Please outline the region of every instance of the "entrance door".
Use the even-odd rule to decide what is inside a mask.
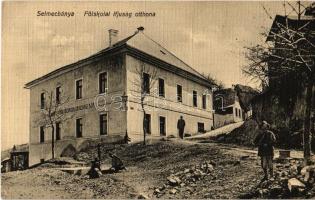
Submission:
[[[160,130],[160,135],[162,136],[166,136],[166,122],[165,117],[160,116],[159,118]]]
[[[198,121],[198,132],[201,133],[205,133],[204,127],[204,123],[199,123]]]

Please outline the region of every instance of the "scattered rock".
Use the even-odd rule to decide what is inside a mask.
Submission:
[[[177,190],[175,189],[173,189],[168,192],[171,194],[176,194],[177,192]]]
[[[154,190],[154,194],[158,194],[162,192],[157,188],[157,189]]]
[[[305,175],[308,170],[308,168],[311,166],[307,166],[303,167],[301,171],[301,175]]]
[[[302,182],[295,178],[292,178],[288,180],[288,188],[290,192],[292,192],[301,191],[301,189],[305,189],[305,185]]]
[[[297,175],[298,173],[298,169],[296,164],[293,164],[290,168],[290,174],[293,175]]]
[[[173,186],[179,185],[181,181],[180,180],[178,177],[174,176],[170,175],[172,176],[167,177],[167,181],[168,180],[170,185]]]

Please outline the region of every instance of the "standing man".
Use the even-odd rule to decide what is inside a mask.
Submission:
[[[276,138],[274,134],[270,129],[270,125],[265,121],[263,121],[261,128],[262,130],[260,134],[258,134],[254,141],[255,145],[259,146],[258,147],[258,154],[261,158],[261,165],[264,171],[265,176],[264,176],[263,180],[268,180],[268,171],[271,177],[273,176],[273,165],[274,149],[274,145],[276,141]]]
[[[184,133],[185,123],[185,119],[184,121],[183,116],[180,116],[180,120],[179,118],[177,125],[177,128],[179,132],[179,136],[182,140],[184,137]]]

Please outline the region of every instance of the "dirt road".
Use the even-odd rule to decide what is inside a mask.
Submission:
[[[141,194],[150,198],[156,198],[157,196],[153,194],[156,188],[162,187],[168,183],[167,178],[169,176],[188,169],[192,169],[204,162],[210,162],[214,164],[214,170],[208,175],[192,183],[188,183],[178,186],[176,193],[172,194],[168,192],[162,192],[157,197],[164,198],[235,198],[247,192],[258,184],[262,175],[256,155],[251,152],[241,151],[225,148],[220,148],[220,144],[209,143],[205,144],[200,144],[174,139],[170,141],[154,141],[144,147],[142,144],[138,144],[107,146],[102,146],[102,150],[103,164],[111,164],[107,154],[109,152],[115,152],[125,163],[128,169],[120,173],[103,175],[98,179],[89,179],[85,176],[72,175],[53,168],[61,166],[48,165],[23,171],[6,173],[1,175],[2,183],[2,198],[50,198],[48,199],[72,198],[136,198]],[[96,148],[91,148],[78,154],[77,159],[89,163],[96,155]]]

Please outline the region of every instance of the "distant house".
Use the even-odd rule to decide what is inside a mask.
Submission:
[[[225,89],[219,90],[214,92],[214,111],[215,109],[214,118],[214,128],[218,128],[232,123],[243,121],[244,117],[244,113],[240,105],[239,99],[235,90],[231,88],[227,88],[229,89]]]
[[[6,158],[1,158],[1,173],[7,172],[11,171],[11,162],[9,157],[4,157]]]
[[[23,144],[19,145],[14,145],[12,149],[8,149],[1,152],[1,172],[7,172],[11,171],[27,169],[29,167],[28,162],[28,157],[29,153],[28,148],[29,148],[28,144]]]
[[[242,121],[252,116],[252,108],[251,101],[255,96],[259,94],[256,90],[248,86],[238,84],[233,86],[233,88],[223,89],[214,92],[214,108],[215,112],[214,117],[214,128],[218,128],[223,126],[229,124]]]

